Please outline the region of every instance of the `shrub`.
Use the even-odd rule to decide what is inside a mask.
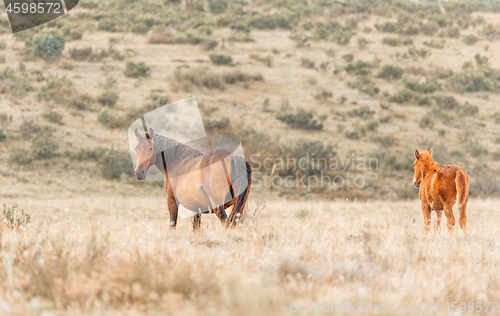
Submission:
[[[3,129],[0,129],[0,142],[5,142],[7,138],[7,136],[4,132]]]
[[[385,22],[384,24],[380,25],[376,24],[375,27],[378,30],[382,32],[391,33],[392,33],[396,32],[397,28],[396,24],[392,22]]]
[[[148,40],[148,43],[153,44],[174,44],[174,40],[173,37],[159,34],[154,34],[150,36]]]
[[[423,44],[430,47],[439,49],[443,49],[444,47],[443,42],[436,40],[433,39],[428,42],[426,41],[425,40]]]
[[[220,119],[208,120],[207,119],[204,125],[207,132],[211,133],[224,131],[230,129],[231,125],[230,121],[228,117],[221,117]]]
[[[45,86],[42,86],[37,94],[37,99],[40,101],[52,101],[57,104],[68,104],[72,97],[76,97],[77,93],[75,88],[71,79],[65,76],[59,77],[50,75],[46,80]]]
[[[150,68],[146,66],[144,62],[137,63],[131,62],[133,61],[129,61],[126,63],[126,67],[124,71],[125,76],[131,78],[139,78],[146,77],[150,75]]]
[[[5,50],[7,48],[7,44],[4,40],[0,40],[0,50]]]
[[[10,164],[26,165],[30,165],[34,160],[34,158],[32,152],[24,148],[15,147],[10,151],[8,160]]]
[[[41,130],[41,127],[33,121],[31,120],[24,120],[24,118],[20,125],[19,132],[22,138],[26,140],[31,139],[32,135],[36,134],[37,133]]]
[[[261,62],[266,66],[268,67],[272,67],[273,63],[273,57],[269,55],[268,56],[259,58],[257,60]]]
[[[423,48],[417,50],[415,46],[413,46],[408,49],[408,53],[410,56],[424,58],[424,59],[430,56],[431,55],[430,51],[427,50]]]
[[[11,123],[13,118],[12,115],[9,115],[3,112],[1,112],[0,115],[0,125],[1,127],[5,127],[10,123]]]
[[[55,111],[51,110],[47,110],[42,113],[42,117],[48,121],[52,123],[62,125],[63,114],[61,114]]]
[[[101,112],[100,112],[97,117],[98,122],[110,129],[119,128],[123,127],[127,120],[123,117],[118,115],[110,115],[110,113],[106,110]],[[136,119],[136,115],[134,115],[134,119]]]
[[[460,109],[460,114],[465,117],[475,116],[476,115],[479,113],[479,107],[476,105],[468,104],[470,103],[466,102],[465,103]]]
[[[446,96],[438,95],[433,97],[436,103],[437,107],[442,109],[449,110],[455,110],[459,108],[460,106],[459,102],[457,101],[455,97],[451,96]]]
[[[406,103],[411,101],[415,98],[415,94],[410,90],[406,89],[401,89],[396,93],[388,98],[388,99],[390,102],[394,102],[399,104]]]
[[[408,77],[410,78],[405,78],[404,81],[405,87],[413,91],[423,93],[431,93],[436,91],[439,89],[439,85],[436,79],[432,78],[427,78],[426,81],[421,83],[418,79]]]
[[[489,91],[495,91],[500,88],[500,84],[497,79],[497,75],[493,73],[486,73],[482,70],[469,68],[464,70],[461,72],[453,75],[448,78],[447,83],[448,87],[452,90],[458,92],[466,92]],[[491,76],[494,76],[492,79]]]
[[[376,137],[375,136],[374,141],[380,143],[383,147],[388,148],[386,147],[391,147],[396,144],[397,140],[396,137],[395,137],[391,135],[386,135],[388,136]]]
[[[463,42],[467,45],[472,45],[476,44],[479,39],[479,38],[474,35],[470,34],[471,35],[467,35],[462,38]]]
[[[423,129],[429,129],[433,127],[434,126],[434,122],[433,115],[429,113],[428,113],[422,117],[418,122],[419,126]]]
[[[236,29],[234,32],[233,30],[227,40],[230,42],[240,42],[244,43],[249,42],[254,42],[254,41],[249,32],[237,31]]]
[[[454,74],[452,69],[448,68],[441,67],[437,67],[435,71],[435,76],[439,79],[445,79],[453,75]]]
[[[381,78],[390,79],[400,79],[405,71],[400,67],[391,65],[384,65],[377,75],[377,77]]]
[[[429,21],[429,22],[420,25],[420,32],[426,35],[433,35],[437,32],[439,28],[439,24],[437,22],[433,21]]]
[[[295,128],[310,130],[322,130],[323,124],[318,122],[318,120],[314,119],[314,113],[310,111],[307,111],[303,109],[297,109],[296,113],[280,113],[276,115],[277,119],[289,125],[290,127]]]
[[[315,67],[315,62],[309,59],[305,58],[301,58],[301,64],[300,66],[304,68],[310,69],[314,69]]]
[[[190,84],[200,87],[205,87],[211,89],[216,89],[225,90],[225,84],[235,84],[242,81],[246,86],[252,81],[262,81],[264,80],[263,76],[259,73],[253,75],[244,73],[239,70],[218,74],[206,71],[205,69],[194,69],[189,71],[183,72],[178,70],[174,72],[174,77],[175,85],[183,87],[185,89],[189,89]]]
[[[106,89],[102,94],[98,96],[97,101],[101,104],[105,106],[109,106],[111,107],[115,106],[119,98],[119,96],[114,90],[110,89]]]
[[[61,69],[68,70],[72,70],[74,67],[74,63],[69,60],[64,59],[59,62],[59,66]]]
[[[124,174],[130,176],[133,174],[133,166],[131,160],[130,153],[126,151],[118,151],[113,149],[106,152],[99,161],[101,167],[100,168],[101,175],[105,178],[111,180],[118,179]]]
[[[324,88],[319,88],[313,93],[313,97],[318,100],[326,100],[333,97],[333,92]]]
[[[53,129],[49,127],[44,126],[32,139],[32,150],[35,158],[42,159],[49,159],[55,156],[56,152],[59,147],[58,141],[54,139],[53,134]]]
[[[363,76],[371,74],[371,70],[374,66],[372,64],[364,61],[359,60],[355,63],[351,63],[345,68],[346,72],[352,75],[359,75]]]
[[[396,37],[385,37],[384,39],[383,37],[382,43],[386,45],[393,46],[399,46],[401,43],[401,39]]]
[[[209,56],[211,60],[214,65],[231,65],[233,60],[231,56],[227,55],[217,54],[210,54]]]
[[[92,54],[92,48],[90,47],[86,47],[82,48],[73,48],[68,51],[71,59],[78,61],[84,61],[89,60]]]
[[[352,34],[350,31],[342,30],[338,30],[340,31],[333,32],[331,36],[333,41],[340,45],[346,46],[347,45],[348,45],[352,36]]]
[[[460,28],[458,27],[450,27],[447,29],[447,33],[449,37],[454,38],[459,38],[460,36]]]
[[[358,37],[357,40],[358,45],[360,49],[365,49],[369,42],[365,37]]]
[[[346,138],[354,140],[359,139],[360,139],[360,136],[358,132],[356,131],[346,131],[344,135],[345,135]]]
[[[61,57],[65,46],[66,41],[62,34],[59,30],[52,28],[48,28],[43,30],[39,33],[33,38],[32,47],[32,52],[34,56],[43,58],[43,59],[52,61],[57,59]]]
[[[358,89],[359,91],[369,95],[373,96],[379,93],[380,89],[372,82],[368,76],[358,76],[354,82],[347,82],[347,85],[352,88]]]
[[[345,61],[350,63],[351,62],[354,60],[354,55],[350,53],[348,54],[346,54],[342,56],[342,59]]]
[[[15,204],[9,207],[4,203],[3,204],[3,208],[2,217],[6,219],[8,224],[10,228],[18,228],[22,226],[26,226],[31,222],[31,218],[30,214],[26,213],[25,212],[24,208],[20,208],[17,204]]]
[[[348,112],[348,115],[354,117],[359,117],[365,119],[370,118],[376,113],[367,106],[363,106],[352,110]]]

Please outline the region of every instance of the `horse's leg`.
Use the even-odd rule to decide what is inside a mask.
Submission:
[[[445,204],[444,205],[444,211],[445,215],[447,218],[447,225],[450,233],[455,225],[455,220],[452,207],[454,205],[452,204],[447,203]]]
[[[426,202],[422,202],[422,211],[424,219],[424,225],[425,232],[428,232],[430,228],[431,218],[431,209],[430,205]]]
[[[214,212],[221,222],[222,226],[225,226],[227,217],[224,207],[222,203],[221,205],[215,208],[214,207]]]
[[[441,210],[436,210],[437,217],[435,227],[434,225],[435,232],[439,233],[441,230],[440,222],[441,220],[443,211]]]
[[[201,226],[201,213],[199,213],[197,212],[193,217],[193,230],[198,230]]]
[[[460,216],[459,221],[460,227],[466,234],[466,228],[467,218],[466,214],[467,204],[467,199],[464,204],[461,206],[459,206],[459,210]]]
[[[178,211],[178,206],[177,202],[173,194],[168,196],[168,200],[167,203],[169,211],[170,217],[170,225],[171,229],[175,229],[177,223]]]

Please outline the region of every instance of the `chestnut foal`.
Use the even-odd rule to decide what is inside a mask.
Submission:
[[[460,228],[465,232],[467,219],[466,215],[466,211],[469,194],[469,178],[465,170],[458,166],[454,165],[445,165],[441,167],[432,158],[432,150],[415,151],[415,156],[416,160],[413,164],[414,172],[414,177],[413,184],[419,189],[419,193],[425,225],[425,230],[429,231],[431,220],[431,210],[436,211],[437,215],[436,229],[439,230],[441,217],[443,209],[447,220],[447,224],[450,231],[455,226],[455,220],[452,207],[457,204],[459,208],[460,217],[459,220]]]

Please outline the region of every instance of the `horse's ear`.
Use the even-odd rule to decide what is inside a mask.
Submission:
[[[419,155],[418,148],[415,152],[415,158],[418,159],[419,159]]]
[[[429,152],[431,154],[431,158],[432,156],[433,149],[431,148]]]
[[[155,134],[153,129],[151,128],[149,128],[149,135],[150,139],[153,139]]]
[[[135,129],[135,135],[138,140],[141,136],[139,132],[138,133],[138,129]]]

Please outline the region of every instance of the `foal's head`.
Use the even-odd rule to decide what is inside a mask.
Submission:
[[[414,172],[414,176],[413,183],[415,187],[419,188],[422,182],[424,177],[430,172],[437,171],[438,166],[439,164],[435,162],[432,157],[432,148],[430,151],[422,150],[423,151],[415,150],[415,160],[413,164]]]
[[[136,128],[135,133],[138,143],[135,148],[136,154],[136,165],[135,174],[139,180],[145,180],[148,168],[155,162],[156,158],[154,150],[154,136],[155,134],[152,128],[150,128],[148,133],[140,134]]]

